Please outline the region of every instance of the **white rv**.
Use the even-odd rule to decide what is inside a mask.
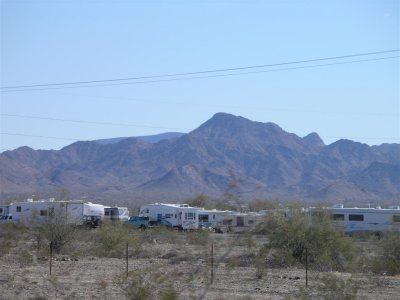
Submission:
[[[198,218],[199,228],[204,228],[215,229],[222,225],[224,218],[224,216],[234,213],[231,211],[221,211],[213,209],[214,210],[200,210],[198,213]]]
[[[222,232],[230,232],[237,233],[246,232],[254,229],[256,225],[260,222],[265,215],[252,212],[247,213],[233,213],[227,214],[223,216],[223,220],[221,225],[217,226],[217,231]]]
[[[80,200],[66,201],[55,201],[53,199],[34,201],[30,199],[24,202],[11,203],[9,206],[9,213],[12,217],[12,223],[19,223],[27,225],[36,224],[40,224],[48,222],[50,218],[59,216],[61,217],[65,217],[68,223],[79,225],[84,224],[89,221],[96,222],[103,219],[105,206],[100,204],[94,204],[90,202],[86,203]]]
[[[129,220],[129,211],[127,207],[105,207],[104,210],[104,220],[119,221],[123,222]]]
[[[335,226],[343,230],[346,234],[350,234],[354,232],[376,232],[395,231],[400,232],[400,207],[394,207],[387,209],[383,209],[379,207],[375,208],[346,208],[342,207],[330,207],[325,209],[329,213],[334,225]],[[321,208],[310,208],[311,216],[321,210]]]
[[[190,207],[186,204],[175,204],[155,203],[142,206],[140,210],[139,216],[144,217],[149,217],[150,224],[160,224],[175,228],[178,228],[186,230],[189,229],[196,229],[199,227],[198,216],[199,211],[203,211],[203,208]]]
[[[9,205],[0,205],[0,223],[8,222],[12,221],[12,217],[9,212]]]

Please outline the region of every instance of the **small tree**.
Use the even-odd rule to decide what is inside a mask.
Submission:
[[[52,244],[53,252],[60,253],[64,247],[72,241],[75,235],[77,229],[76,225],[69,223],[67,218],[65,214],[59,211],[53,211],[48,217],[45,223],[44,223],[39,226],[38,237],[37,236],[38,242],[44,238]]]

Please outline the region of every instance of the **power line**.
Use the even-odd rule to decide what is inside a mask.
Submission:
[[[36,116],[21,115],[11,114],[0,114],[1,116],[10,117],[24,118],[29,119],[33,119],[46,120],[53,121],[70,122],[75,123],[92,124],[110,126],[134,127],[145,128],[159,129],[172,130],[182,130],[187,131],[192,129],[183,128],[179,128],[160,126],[154,126],[144,125],[132,124],[120,123],[104,122],[92,121],[80,120],[64,119],[48,117]]]
[[[50,136],[32,135],[28,134],[12,133],[4,132],[0,132],[0,135],[16,136],[31,137],[37,138],[52,139],[62,140],[77,141],[81,140],[83,139],[67,138],[58,137]]]
[[[286,68],[251,72],[233,73],[204,76],[187,77],[158,80],[151,80],[131,82],[120,82],[123,81],[163,78],[203,74],[245,70],[279,66],[297,64],[339,59],[364,56],[388,53],[399,52],[399,48],[398,49],[390,50],[374,52],[354,54],[341,56],[321,58],[270,64],[251,66],[233,68],[219,69],[191,72],[171,74],[145,76],[125,78],[109,79],[102,80],[82,81],[56,83],[10,86],[1,87],[1,92],[22,91],[56,89],[74,88],[87,87],[106,86],[127,84],[148,83],[182,80],[206,78],[230,76],[250,74],[278,71],[326,66],[332,65],[345,64],[369,61],[388,59],[397,57],[399,56],[367,59],[343,62],[338,62],[330,64],[325,64],[306,66],[291,68]],[[104,84],[96,84],[92,85],[92,83],[106,83]]]

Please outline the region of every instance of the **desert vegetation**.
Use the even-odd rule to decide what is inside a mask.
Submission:
[[[250,232],[239,234],[218,234],[203,230],[188,232],[181,232],[161,227],[143,231],[130,228],[119,223],[105,223],[96,230],[67,225],[60,220],[54,223],[30,227],[8,224],[0,225],[0,287],[3,299],[101,299],[308,299],[374,299],[382,295],[393,300],[400,292],[400,238],[398,234],[346,236],[332,226],[328,217],[322,214],[312,219],[294,210],[291,219],[278,214],[268,216]],[[52,242],[54,251],[51,276],[49,272],[49,246]]]

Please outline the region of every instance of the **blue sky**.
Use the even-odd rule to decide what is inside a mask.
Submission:
[[[198,0],[96,1],[35,1],[1,0],[1,87],[96,80],[179,73],[296,61],[386,50],[399,49],[399,4],[397,0],[270,1],[240,0],[202,1]],[[382,60],[212,78],[66,89],[26,91],[1,90],[1,151],[12,149],[26,145],[36,149],[59,149],[77,140],[88,140],[128,136],[150,135],[168,131],[190,132],[218,112],[227,112],[261,122],[275,122],[287,131],[303,136],[315,130],[329,144],[343,137],[372,145],[384,143],[400,143],[400,124],[399,57]],[[345,62],[353,60],[399,56],[400,51],[373,56],[327,61],[321,63]],[[310,66],[322,63],[296,64],[292,67]]]

